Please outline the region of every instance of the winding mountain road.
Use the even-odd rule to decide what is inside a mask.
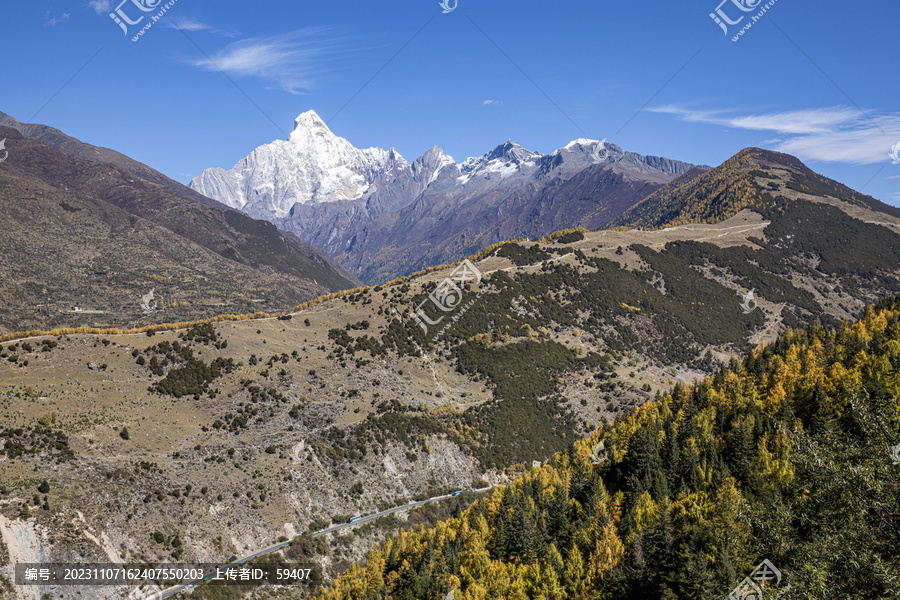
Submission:
[[[432,502],[436,502],[452,498],[455,494],[446,494],[396,507],[361,517],[351,522],[335,525],[313,533],[310,537],[317,537],[343,529],[367,523],[384,516],[414,508]],[[255,559],[283,549],[291,545],[291,541],[280,542],[252,553],[227,564],[219,568],[223,572],[227,569],[236,567]],[[211,575],[205,578],[171,587],[161,592],[156,592],[148,596],[143,600],[165,600],[181,592],[189,590],[196,585],[204,583],[214,576]],[[488,486],[484,488],[471,490],[476,493],[490,490],[495,486]]]

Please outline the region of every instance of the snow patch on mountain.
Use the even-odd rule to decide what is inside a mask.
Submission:
[[[530,173],[538,164],[543,155],[537,152],[528,150],[509,139],[506,143],[479,157],[468,158],[461,166],[458,181],[461,186],[473,180],[485,180],[497,183],[519,173]]]

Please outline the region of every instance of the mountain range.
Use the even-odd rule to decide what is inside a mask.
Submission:
[[[293,539],[284,556],[314,569],[316,580],[288,591],[293,597],[360,597],[368,589],[387,598],[486,598],[532,590],[534,597],[721,599],[766,556],[784,571],[795,598],[821,598],[837,586],[862,598],[884,596],[896,569],[896,515],[889,509],[897,484],[885,438],[897,429],[898,303],[882,299],[900,293],[900,211],[816,173],[792,156],[748,147],[713,169],[683,166],[606,216],[610,227],[592,231],[565,220],[566,190],[590,190],[590,179],[648,167],[592,161],[612,145],[577,140],[552,160],[512,145],[459,166],[434,151],[413,165],[426,189],[412,205],[425,204],[429,188],[475,185],[481,176],[503,187],[503,173],[539,181],[540,165],[592,163],[557,185],[561,230],[536,239],[502,240],[467,257],[468,263],[431,268],[399,281],[365,287],[289,232],[168,182],[118,153],[89,147],[46,128],[0,128],[10,154],[0,165],[1,277],[3,326],[19,331],[46,318],[74,325],[134,321],[151,326],[137,333],[66,330],[3,336],[0,351],[0,595],[40,600],[39,588],[14,588],[10,581],[16,562],[223,563]],[[470,490],[460,496],[311,538],[324,527],[456,490]],[[108,310],[102,316],[34,312],[34,302],[46,295]],[[261,306],[282,314],[171,323]],[[203,600],[239,597],[234,589],[197,586],[190,597]],[[91,597],[114,600],[134,591],[112,586],[90,588]],[[49,587],[50,598],[82,598],[84,586]],[[140,314],[150,285],[161,306],[150,316]],[[359,199],[301,204],[324,211]],[[501,229],[519,213],[500,212],[494,226]]]
[[[459,163],[435,146],[411,164],[394,149],[357,149],[348,141],[335,135],[314,111],[301,113],[289,138],[258,147],[230,170],[209,168],[191,182],[191,189],[256,218],[265,219],[321,249],[369,284],[376,284],[435,265],[456,261],[496,242],[521,236],[535,238],[574,225],[595,229],[602,227],[670,181],[696,167],[680,161],[632,153],[606,141],[578,139],[548,155],[528,150],[510,140],[479,157]]]

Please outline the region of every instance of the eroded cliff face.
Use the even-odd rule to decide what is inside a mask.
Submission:
[[[148,476],[118,480],[130,468],[129,453],[109,459],[81,459],[52,473],[53,488],[47,496],[51,508],[32,507],[24,515],[20,507],[32,501],[25,487],[7,491],[0,512],[0,562],[0,597],[26,600],[63,599],[84,598],[84,592],[99,600],[119,600],[136,591],[135,586],[13,586],[16,564],[81,563],[141,564],[149,562],[220,565],[266,548],[279,539],[292,539],[336,515],[342,522],[354,514],[372,514],[385,507],[403,503],[429,489],[470,489],[473,482],[488,477],[496,481],[507,480],[506,474],[484,474],[473,459],[444,438],[429,440],[430,453],[413,463],[404,449],[394,448],[377,457],[373,456],[349,469],[326,467],[303,440],[285,450],[283,477],[245,481],[231,473],[203,474],[201,468],[158,462],[159,470]],[[390,529],[370,526],[362,534],[344,531],[324,535],[326,545],[334,544],[340,551],[303,559],[315,562],[327,576],[339,562],[362,560],[370,547],[390,535]],[[181,480],[202,480],[206,485],[186,492]],[[349,482],[362,485],[363,494],[348,495]],[[247,470],[259,468],[259,457],[243,462]],[[400,511],[391,520],[401,525],[408,515]],[[162,544],[154,539],[156,532],[166,538]],[[134,460],[145,460],[143,452],[133,455]],[[244,474],[229,463],[226,469]],[[167,490],[161,501],[154,494]],[[171,493],[180,490],[177,500]]]

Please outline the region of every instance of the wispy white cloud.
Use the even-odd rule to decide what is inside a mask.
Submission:
[[[858,110],[847,107],[836,107],[740,116],[728,116],[729,111],[692,110],[670,105],[648,109],[652,112],[674,114],[689,122],[709,123],[744,129],[774,131],[784,134],[809,134],[827,132],[838,126],[855,122],[862,116]]]
[[[98,14],[102,14],[109,13],[112,8],[112,4],[111,0],[90,0],[88,3],[91,8]]]
[[[869,113],[871,118],[854,107],[840,106],[800,110],[738,115],[736,111],[720,110],[693,110],[671,105],[648,109],[652,112],[675,115],[687,122],[714,124],[735,129],[774,132],[778,137],[763,142],[775,150],[795,155],[804,160],[858,164],[870,164],[881,163],[887,160],[891,147],[900,140],[900,114],[881,114]]]
[[[45,14],[44,26],[48,27],[52,27],[60,23],[68,21],[71,15],[70,13],[64,13],[59,17],[51,17],[48,10]]]
[[[351,38],[338,38],[332,30],[324,28],[308,28],[298,31],[277,35],[244,39],[229,44],[219,51],[207,57],[189,60],[190,64],[212,71],[220,70],[229,75],[242,76],[254,76],[271,82],[275,88],[294,94],[301,94],[311,90],[315,83],[315,77],[328,68],[329,60],[334,56],[350,49]]]
[[[486,106],[489,105],[498,105],[502,104],[502,101],[497,100],[487,99],[488,100],[484,100],[482,104]]]
[[[192,32],[203,31],[231,38],[237,37],[237,34],[231,31],[219,29],[202,22],[188,18],[183,17],[168,19],[164,21],[164,26],[170,27],[181,30]]]

